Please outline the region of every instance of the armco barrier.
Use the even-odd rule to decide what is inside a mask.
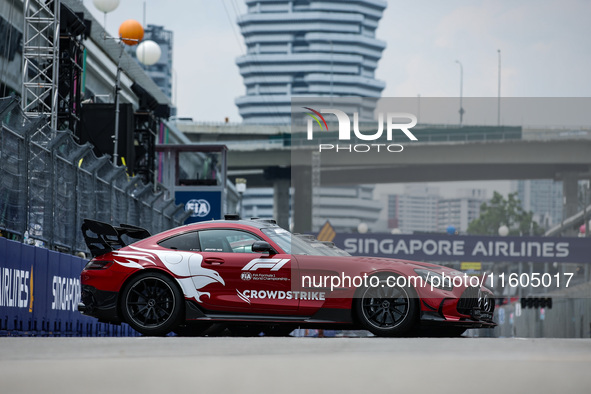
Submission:
[[[77,305],[80,300],[80,273],[87,261],[78,257],[20,243],[0,237],[0,336],[135,336],[140,335],[126,324],[116,325],[98,323],[97,319],[82,315],[77,310]]]

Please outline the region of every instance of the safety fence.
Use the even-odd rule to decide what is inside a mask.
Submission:
[[[544,307],[529,308],[525,309],[521,307],[519,300],[496,308],[494,320],[499,324],[494,330],[494,336],[501,337],[520,337],[537,338],[544,337],[567,338],[591,338],[591,300],[588,296],[589,292],[589,285],[584,285],[587,293],[579,298],[553,297],[553,303],[552,308]]]
[[[82,315],[77,309],[81,291],[80,274],[86,262],[79,257],[13,241],[0,237],[0,336],[135,336],[140,335],[127,324],[116,325],[100,323],[96,319]]]
[[[187,216],[182,205],[176,205],[167,190],[160,185],[146,184],[138,177],[129,177],[125,168],[113,165],[107,156],[96,158],[91,144],[78,145],[70,131],[57,131],[50,128],[45,117],[30,119],[22,114],[17,98],[5,98],[0,101],[0,229],[4,236],[27,243],[67,252],[87,251],[80,229],[83,219],[88,218],[117,225],[124,223],[144,227],[153,234],[182,224]]]

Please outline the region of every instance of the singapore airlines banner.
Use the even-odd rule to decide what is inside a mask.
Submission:
[[[454,236],[437,234],[404,235],[382,234],[337,234],[333,241],[336,245],[353,255],[359,255],[426,261],[463,261],[486,262],[552,262],[591,263],[591,238],[512,237],[472,236]]]
[[[98,322],[97,319],[85,316],[77,311],[77,305],[80,300],[81,291],[80,274],[87,261],[71,255],[23,244],[0,237],[0,335],[45,336],[119,336],[138,335],[128,325],[117,326]]]

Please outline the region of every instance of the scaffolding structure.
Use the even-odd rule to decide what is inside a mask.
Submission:
[[[50,121],[50,128],[57,129],[58,90],[59,74],[58,64],[59,58],[60,23],[60,0],[54,0],[46,2],[42,0],[24,0],[23,56],[23,78],[21,107],[27,116],[33,116],[46,115]]]
[[[74,135],[78,135],[78,129],[81,119],[81,107],[83,84],[84,59],[85,49],[83,41],[90,32],[91,22],[84,19],[84,13],[76,13],[66,6],[62,4],[60,11],[60,31],[59,54],[58,100],[57,107],[57,130],[63,130],[68,129],[74,133]]]
[[[155,149],[158,127],[158,121],[152,112],[143,110],[145,111],[137,111],[134,115],[135,128],[134,131],[135,158],[135,163],[132,163],[135,174],[143,179],[145,183],[155,183],[155,164],[156,162]]]

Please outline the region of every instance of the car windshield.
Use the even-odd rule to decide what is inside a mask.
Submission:
[[[262,231],[265,234],[288,254],[303,255],[328,256],[350,256],[348,253],[340,249],[331,243],[326,243],[316,240],[313,236],[305,235],[295,235],[279,227],[262,228]]]

